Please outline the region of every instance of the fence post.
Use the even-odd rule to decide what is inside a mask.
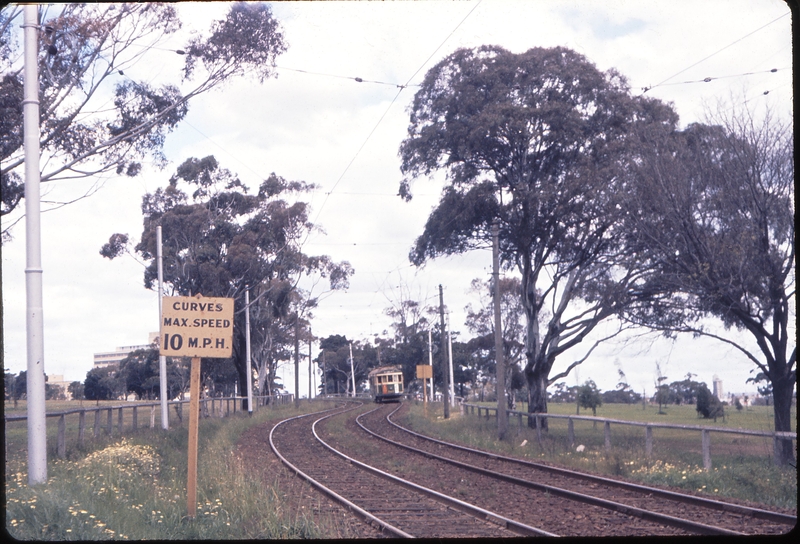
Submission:
[[[108,407],[107,412],[107,424],[106,422],[107,430],[106,428],[108,436],[112,436],[113,432],[112,425],[113,427],[113,422],[112,409]]]
[[[151,429],[155,427],[155,405],[153,405],[152,407],[151,405],[150,416],[150,427]]]
[[[134,405],[132,409],[132,415],[133,419],[132,423],[132,427],[134,431],[138,429],[138,423],[137,419],[138,415],[137,410],[137,406]]]
[[[85,433],[85,410],[81,410],[79,414],[79,445],[82,446],[84,445]]]
[[[65,416],[63,413],[59,418],[58,427],[57,450],[58,457],[62,458],[66,458],[65,433]]]
[[[123,433],[123,408],[118,408],[118,430],[121,437]]]
[[[574,446],[575,442],[574,425],[573,419],[570,417],[568,419],[568,441],[570,448]]]
[[[652,427],[648,424],[645,429],[645,437],[646,457],[648,458],[652,457],[653,438],[652,431]]]
[[[100,410],[96,408],[95,412],[95,416],[93,434],[93,438],[97,438],[99,434],[100,422],[101,415],[100,414]]]
[[[538,412],[535,416],[536,430],[537,440],[540,445],[542,444],[541,427],[541,421]]]
[[[705,429],[701,431],[702,435],[702,445],[703,465],[705,470],[710,470],[712,465],[711,461],[710,446],[710,432]]]
[[[605,450],[610,452],[611,448],[610,422],[606,421],[604,423],[604,436]]]

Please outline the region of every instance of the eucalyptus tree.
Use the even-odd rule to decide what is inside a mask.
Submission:
[[[492,220],[499,221],[501,263],[506,269],[515,267],[521,275],[521,300],[525,315],[525,371],[531,412],[547,412],[546,391],[556,359],[581,343],[602,321],[618,312],[636,292],[633,288],[639,275],[637,259],[626,252],[616,232],[629,179],[624,172],[635,155],[633,132],[642,123],[660,123],[667,107],[654,100],[632,98],[624,78],[613,70],[601,72],[583,56],[566,48],[534,48],[516,55],[496,46],[484,46],[474,49],[460,49],[437,64],[427,74],[413,102],[408,133],[400,148],[403,177],[399,195],[410,200],[412,179],[444,171],[447,175],[442,197],[409,255],[415,265],[436,257],[489,247]],[[600,340],[571,362],[560,377],[585,360]],[[550,317],[540,325],[540,316],[547,311]]]
[[[796,330],[792,330],[796,317],[793,131],[791,121],[783,121],[768,108],[760,118],[747,109],[731,108],[710,117],[706,124],[693,124],[682,130],[655,131],[643,134],[644,152],[636,174],[642,181],[630,190],[631,213],[627,217],[627,229],[642,259],[647,259],[654,265],[642,288],[650,293],[649,303],[630,306],[626,314],[631,321],[671,334],[684,332],[713,338],[741,353],[773,389],[775,431],[791,431],[791,403],[796,384]],[[775,440],[775,458],[778,463],[792,462],[794,453],[791,440]]]
[[[162,151],[166,135],[186,117],[190,101],[236,77],[247,76],[262,82],[274,74],[275,58],[286,50],[282,31],[268,4],[238,2],[231,5],[224,19],[215,21],[207,34],[197,34],[182,46],[165,47],[182,25],[174,4],[145,2],[116,4],[96,3],[75,3],[43,5],[40,9],[39,55],[42,165],[41,182],[46,183],[97,176],[101,174],[135,176],[140,173],[143,159],[163,167],[167,163]],[[18,172],[24,164],[22,124],[22,60],[19,50],[17,30],[21,23],[21,7],[9,6],[0,10],[0,126],[3,136],[0,146],[2,197],[1,215],[6,215],[16,209],[24,195],[23,182]],[[156,85],[135,76],[133,67],[155,51],[165,50],[183,55],[183,70],[172,75],[170,84]],[[3,226],[3,238],[8,240],[14,220]]]
[[[247,372],[263,367],[256,359],[249,369],[246,363],[246,349],[244,292],[247,288],[253,288],[251,325],[256,341],[256,356],[271,357],[265,350],[270,341],[286,343],[295,337],[272,334],[274,321],[291,324],[316,304],[316,296],[297,288],[300,277],[311,276],[327,279],[331,289],[345,288],[353,271],[348,262],[335,263],[328,256],[308,256],[301,251],[300,243],[314,226],[308,221],[308,205],[296,198],[314,187],[304,182],[290,181],[273,174],[261,183],[256,194],[249,194],[247,188],[232,172],[220,167],[213,155],[202,159],[190,158],[178,167],[167,186],[143,197],[144,229],[140,240],[133,249],[148,263],[144,273],[144,286],[154,290],[157,279],[156,232],[158,226],[162,227],[164,280],[168,294],[184,296],[195,295],[235,298],[234,314],[233,362],[237,370],[240,391],[246,391]],[[126,252],[131,243],[127,234],[114,234],[100,250],[101,255],[112,259]],[[191,193],[181,189],[186,184]]]

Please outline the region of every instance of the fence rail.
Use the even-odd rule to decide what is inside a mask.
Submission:
[[[745,429],[734,429],[722,427],[648,422],[640,422],[590,416],[522,412],[515,410],[506,410],[508,415],[517,417],[520,429],[523,417],[534,419],[537,439],[541,444],[541,422],[542,418],[567,419],[567,441],[571,447],[575,444],[574,420],[581,420],[604,424],[604,447],[606,451],[610,451],[612,446],[611,431],[611,424],[632,426],[645,428],[645,450],[647,457],[651,457],[653,450],[653,428],[697,431],[701,432],[701,443],[704,470],[710,470],[712,466],[711,447],[711,432],[773,438],[773,444],[780,440],[797,440],[797,432],[762,431]],[[490,417],[490,410],[497,416],[497,407],[482,406],[473,404],[461,403],[461,412],[474,415],[476,411],[479,418],[485,410],[485,418]]]
[[[117,431],[120,436],[125,432],[124,421],[124,411],[130,411],[131,415],[130,431],[139,429],[138,418],[140,409],[149,409],[149,427],[154,428],[160,402],[150,402],[146,403],[124,404],[109,406],[84,407],[47,413],[46,419],[58,418],[56,455],[62,458],[66,457],[66,416],[78,414],[78,444],[84,446],[87,424],[86,417],[87,413],[95,412],[92,430],[92,438],[97,438],[104,426],[107,435],[112,436],[114,432],[113,412],[117,410]],[[200,400],[201,417],[225,417],[240,411],[239,404],[247,399],[247,397],[207,397]],[[293,394],[282,395],[254,396],[254,409],[271,404],[282,405],[292,403],[294,398]],[[183,405],[188,404],[190,400],[168,401],[168,406],[174,406],[181,421]],[[27,414],[6,414],[4,418],[6,423],[27,420]],[[102,421],[102,412],[105,412],[105,425]]]

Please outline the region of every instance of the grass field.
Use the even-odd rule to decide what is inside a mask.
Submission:
[[[124,437],[107,437],[102,432],[98,439],[87,440],[85,448],[78,450],[71,441],[65,460],[48,453],[48,483],[31,487],[27,485],[26,434],[24,423],[11,425],[6,430],[6,528],[10,535],[19,540],[190,539],[249,539],[346,537],[333,522],[310,513],[310,509],[299,511],[291,508],[276,478],[271,485],[264,483],[264,474],[249,474],[235,453],[236,440],[244,430],[253,425],[323,408],[322,403],[303,402],[298,410],[291,405],[260,409],[251,417],[241,414],[222,419],[211,418],[200,421],[197,497],[197,516],[193,521],[186,518],[186,477],[188,433],[185,421],[182,429],[174,421],[169,431],[147,428],[126,432]],[[75,405],[52,406],[48,403],[48,412]],[[55,420],[48,420],[48,427],[56,427]]]
[[[480,448],[554,463],[586,471],[624,477],[645,483],[670,486],[719,497],[733,497],[753,501],[766,506],[797,509],[797,473],[794,467],[779,468],[772,465],[772,439],[711,432],[712,469],[706,472],[703,467],[700,431],[673,429],[653,429],[653,456],[646,457],[644,427],[611,424],[611,450],[606,452],[603,425],[587,421],[574,421],[575,444],[570,447],[567,442],[567,423],[565,419],[549,418],[549,428],[539,444],[535,430],[529,429],[524,418],[521,427],[517,418],[510,418],[508,440],[498,441],[494,416],[460,415],[458,408],[451,411],[451,419],[443,420],[441,403],[426,412],[421,404],[412,406],[410,421],[420,432]],[[729,414],[724,422],[698,419],[693,406],[670,406],[665,409],[666,414],[657,414],[658,408],[651,406],[611,404],[598,408],[597,417],[634,421],[739,428],[768,431],[772,429],[771,407],[753,407]],[[576,405],[550,403],[547,408],[551,414],[575,414]],[[581,415],[591,415],[591,411],[581,410]],[[585,446],[580,452],[576,451],[579,445]]]

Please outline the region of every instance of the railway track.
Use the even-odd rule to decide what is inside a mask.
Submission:
[[[653,531],[647,534],[663,534],[661,527],[668,527],[683,534],[740,535],[784,534],[797,525],[795,516],[684,494],[576,472],[463,447],[426,437],[403,427],[392,421],[390,416],[403,406],[394,409],[382,407],[360,415],[356,421],[360,429],[396,447],[437,462],[446,464],[472,475],[468,478],[486,478],[480,485],[485,490],[491,485],[495,492],[515,496],[521,495],[533,502],[532,489],[542,493],[551,504],[556,499],[582,503],[585,507],[584,514],[601,508],[608,514],[608,523],[594,523],[597,533],[586,532],[579,522],[581,515],[576,512],[569,531],[561,530],[561,534],[601,535],[614,526],[614,515],[622,515],[628,518],[628,534],[641,534],[640,530]],[[550,530],[549,524],[543,523],[541,527]],[[528,522],[528,518],[514,517]]]
[[[551,533],[503,517],[485,509],[431,490],[358,461],[338,451],[321,439],[315,428],[319,422],[360,407],[357,405],[289,418],[275,425],[270,433],[269,439],[272,450],[287,467],[322,492],[345,506],[352,512],[387,536],[436,538],[459,537],[492,538],[520,536],[558,536]]]

